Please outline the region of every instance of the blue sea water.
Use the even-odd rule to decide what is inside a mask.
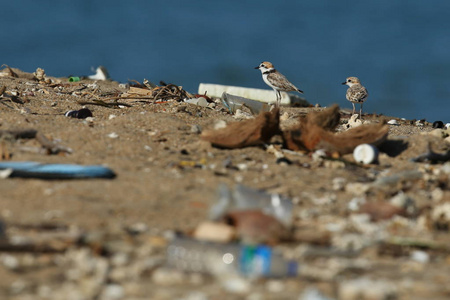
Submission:
[[[200,82],[260,88],[268,88],[263,82],[259,71],[254,69],[262,60],[270,61],[296,85],[303,90],[308,101],[326,106],[336,102],[342,107],[352,108],[345,98],[346,87],[340,84],[349,76],[358,76],[369,91],[369,97],[363,108],[367,112],[409,118],[450,121],[450,0],[425,1],[421,0],[338,1],[332,0],[302,1],[287,0],[273,1],[264,0],[252,1],[172,1],[109,1],[83,0],[73,1],[25,0],[3,2],[0,23],[0,63],[31,72],[42,66],[50,76],[87,75],[92,73],[91,69],[101,65],[107,67],[113,79],[122,82],[132,79],[141,81],[145,78],[157,83],[161,80],[181,85],[190,92],[196,92]]]

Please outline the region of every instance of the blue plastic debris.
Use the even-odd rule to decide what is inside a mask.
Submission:
[[[4,162],[0,164],[0,170],[10,170],[11,172],[8,177],[36,178],[45,179],[72,179],[95,178],[105,178],[112,179],[117,175],[112,170],[106,167],[98,165],[90,165],[86,166],[73,164],[45,164],[37,162]]]

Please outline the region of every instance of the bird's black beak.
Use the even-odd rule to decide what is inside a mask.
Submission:
[[[258,66],[253,69],[259,69],[261,67]]]
[[[347,82],[343,82],[342,85],[346,85]]]

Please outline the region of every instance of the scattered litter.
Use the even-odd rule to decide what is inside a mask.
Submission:
[[[328,299],[319,293],[338,299],[445,298],[448,268],[450,219],[449,190],[450,161],[443,160],[450,145],[450,131],[432,127],[431,123],[420,120],[421,127],[414,126],[416,121],[394,118],[401,127],[384,123],[385,116],[367,114],[367,123],[348,130],[340,115],[349,116],[338,108],[282,108],[283,117],[271,112],[254,113],[250,104],[238,108],[224,107],[223,98],[229,100],[237,94],[191,94],[164,83],[156,85],[147,80],[120,85],[112,81],[92,81],[82,77],[80,82],[63,82],[51,76],[52,83],[44,83],[48,77],[43,70],[32,74],[4,67],[0,74],[0,105],[3,109],[0,124],[0,157],[2,161],[33,159],[42,162],[110,162],[125,169],[128,178],[112,182],[95,182],[88,180],[74,184],[59,180],[75,174],[59,164],[51,173],[48,166],[27,169],[27,176],[58,179],[52,183],[23,179],[6,179],[1,183],[12,188],[3,190],[4,204],[0,211],[0,263],[6,273],[18,278],[4,291],[18,298],[72,299],[145,298],[150,290],[155,296],[170,299],[221,299],[224,290],[246,299],[272,298],[312,300]],[[97,104],[97,116],[80,120],[78,136],[75,128],[59,128],[64,123],[72,123],[61,115],[79,103]],[[258,146],[244,149],[218,150],[199,140],[203,128],[213,128],[215,123],[226,129],[227,147]],[[353,162],[352,153],[365,142],[380,149],[380,164],[365,165]],[[9,166],[0,172],[5,178],[24,174]],[[218,179],[229,185],[219,189],[217,199],[210,195]],[[131,189],[120,191],[123,182],[136,177]],[[410,159],[426,151],[428,142],[432,148],[414,163]],[[97,200],[102,194],[108,202],[106,211]],[[74,204],[68,208],[59,203],[63,198]],[[206,105],[207,109],[185,103],[186,101]],[[272,91],[267,90],[269,103],[275,99]],[[65,144],[78,150],[74,157],[66,156],[73,151]],[[222,133],[212,131],[211,136],[222,139]],[[237,95],[246,101],[254,98],[247,95]],[[173,215],[177,217],[159,222],[166,215]],[[250,120],[233,123],[236,117]],[[37,202],[23,196],[36,195]],[[98,213],[107,219],[94,220]],[[40,155],[62,154],[38,159]],[[206,220],[196,222],[199,216],[207,216]],[[433,276],[419,276],[431,270]],[[37,272],[44,277],[30,276]],[[285,280],[290,275],[298,278]],[[389,292],[391,283],[395,292]]]
[[[221,184],[218,189],[218,198],[216,203],[211,207],[210,214],[210,220],[218,220],[225,216],[228,212],[233,211],[260,210],[265,213],[274,217],[288,228],[292,223],[292,212],[293,206],[292,201],[277,194],[270,194],[264,191],[255,190],[239,184],[232,190],[226,184]]]
[[[392,119],[388,121],[387,124],[392,125],[399,126],[400,125],[396,119]]]
[[[190,99],[194,98],[194,96],[186,91],[180,86],[173,84],[167,84],[161,81],[161,86],[157,86],[151,89],[149,89],[146,85],[142,85],[138,83],[138,86],[131,86],[128,91],[120,96],[120,99],[125,99],[139,101],[143,101],[150,100],[155,103],[161,103],[172,100],[180,102]]]
[[[221,276],[238,273],[251,278],[266,277],[283,277],[296,275],[298,266],[294,261],[290,261],[286,259],[279,253],[275,251],[270,247],[262,245],[258,246],[251,246],[235,244],[226,244],[205,242],[184,238],[175,238],[169,245],[167,249],[167,262],[169,266],[188,272],[197,272]]]
[[[120,136],[115,132],[111,132],[113,133],[108,134],[108,137],[112,139],[116,139]]]
[[[367,144],[361,144],[356,147],[353,152],[353,156],[356,162],[362,163],[365,164],[372,164],[377,162],[378,160],[378,153],[379,153],[377,148],[371,145]]]
[[[253,115],[257,115],[262,112],[266,112],[270,109],[269,105],[260,101],[253,100],[242,97],[232,95],[225,92],[222,95],[221,100],[223,104],[228,110],[231,114],[236,113],[236,111],[244,106],[250,109]]]
[[[104,66],[100,66],[96,68],[96,74],[87,76],[88,79],[95,80],[109,80],[110,78],[109,74],[107,70]]]
[[[208,106],[208,102],[205,98],[201,97],[199,98],[194,98],[185,100],[186,103],[192,104],[203,107],[207,107]]]
[[[68,81],[71,82],[78,82],[82,79],[80,77],[76,76],[72,76],[68,78]]]
[[[263,102],[271,103],[276,101],[272,90],[264,89],[249,88],[236,86],[229,86],[225,85],[215,84],[199,83],[198,94],[203,94],[207,92],[209,96],[216,97],[222,97],[223,93],[225,93],[236,96]],[[286,105],[290,104],[299,107],[311,107],[310,103],[303,98],[296,95],[284,92],[281,92],[281,104]]]
[[[87,108],[82,108],[84,109],[76,110],[71,110],[65,113],[65,116],[68,117],[76,118],[81,119],[85,119],[88,117],[92,117],[93,115],[91,111]]]
[[[442,121],[435,121],[434,123],[433,121],[432,128],[444,128],[444,125]]]

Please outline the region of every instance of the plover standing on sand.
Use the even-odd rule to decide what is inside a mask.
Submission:
[[[346,93],[346,97],[348,101],[352,102],[353,107],[353,111],[352,114],[355,114],[355,103],[360,103],[360,111],[359,116],[361,117],[362,113],[362,109],[364,101],[366,100],[368,96],[368,92],[366,88],[365,87],[361,85],[360,80],[356,77],[348,77],[345,82],[341,83],[344,85],[348,85],[349,87]]]
[[[287,92],[296,91],[300,93],[304,93],[290,82],[288,81],[286,77],[275,69],[271,62],[263,62],[257,67],[254,68],[261,71],[264,82],[271,87],[275,91],[276,95],[276,106],[279,107],[281,102],[281,91]]]

